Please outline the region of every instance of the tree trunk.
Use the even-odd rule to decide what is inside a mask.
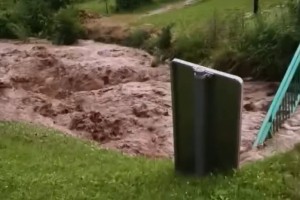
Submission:
[[[105,0],[106,8],[106,14],[109,14],[108,7],[108,0]]]
[[[259,9],[259,0],[254,0],[254,11],[253,9],[254,14],[257,14]]]

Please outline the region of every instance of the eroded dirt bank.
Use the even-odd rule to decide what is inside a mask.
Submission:
[[[100,143],[102,147],[116,149],[126,153],[134,155],[138,154],[153,157],[172,157],[173,153],[171,97],[168,66],[151,67],[152,57],[145,52],[134,49],[112,45],[96,43],[89,41],[81,41],[78,46],[59,47],[44,43],[30,43],[26,44],[0,41],[0,120],[12,120],[38,123],[58,129],[71,134],[77,135],[94,140]],[[251,146],[277,85],[263,82],[246,82],[244,90],[244,101],[241,154],[244,154],[250,150]],[[246,156],[242,156],[242,160],[250,159]]]

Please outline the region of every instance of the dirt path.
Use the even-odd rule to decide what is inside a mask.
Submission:
[[[103,148],[115,149],[133,155],[143,155],[151,157],[173,157],[172,123],[171,100],[169,76],[169,70],[167,66],[160,66],[156,68],[151,68],[152,57],[143,51],[119,46],[83,41],[77,46],[66,46],[58,47],[42,42],[26,44],[0,41],[0,120],[24,121],[38,123],[58,129],[67,133],[94,140],[100,143]],[[244,89],[244,102],[241,152],[243,161],[251,160],[249,151],[268,106],[278,85],[261,82],[246,82]]]

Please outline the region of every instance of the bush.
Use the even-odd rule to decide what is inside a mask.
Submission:
[[[235,10],[228,16],[221,19],[216,15],[204,26],[194,31],[189,35],[180,36],[175,39],[173,50],[173,56],[193,62],[204,64],[209,64],[220,70],[236,74],[243,77],[247,76],[251,76],[255,78],[273,80],[280,80],[284,74],[293,55],[300,41],[300,1],[294,0],[288,0],[283,8],[274,7],[271,13],[263,13],[250,17],[246,17],[244,12]]]
[[[83,30],[79,22],[76,11],[65,7],[74,0],[18,0],[15,4],[15,8],[11,11],[2,11],[0,17],[0,37],[2,38],[15,39],[13,38],[25,39],[27,35],[38,37],[47,38],[47,39],[51,38],[55,44],[73,44],[83,34]]]
[[[165,27],[163,27],[160,35],[158,39],[158,44],[157,44],[159,49],[164,50],[171,48],[172,40],[172,34],[171,30],[174,25],[175,24],[170,24],[172,25],[169,25]]]
[[[13,32],[9,27],[10,22],[11,23],[8,16],[7,17],[7,13],[0,13],[0,38],[5,38],[12,39],[16,38],[15,34]]]
[[[51,20],[53,15],[48,3],[49,2],[47,2],[43,0],[20,0],[17,5],[16,8],[16,14],[19,21],[27,27],[34,36],[38,36],[45,35],[46,30],[49,29],[50,23],[51,25]]]
[[[11,17],[10,13],[4,12],[2,13],[0,13],[0,38],[13,39],[25,39],[27,36],[27,32],[25,28],[22,24],[15,23]]]
[[[291,18],[287,17],[287,13],[280,15],[259,15],[250,20],[242,22],[243,16],[239,13],[237,17],[232,20],[227,21],[227,32],[223,37],[227,39],[222,42],[222,49],[218,49],[217,53],[215,53],[212,60],[215,67],[242,76],[251,76],[256,78],[260,78],[272,80],[280,80],[284,74],[292,56],[296,48],[300,38],[295,35],[297,26],[293,25],[292,24]],[[239,23],[235,20],[239,19]]]
[[[158,49],[157,45],[158,43],[158,37],[156,36],[152,36],[146,40],[141,47],[141,49],[143,49],[148,52],[152,54],[153,54],[157,53]]]
[[[204,33],[202,32],[197,32],[199,33],[194,33],[190,35],[181,36],[175,40],[174,45],[173,56],[177,58],[183,59],[191,62],[200,63],[200,61],[203,65],[204,60],[208,59],[212,50],[209,46]]]
[[[213,17],[205,24],[199,28],[194,29],[190,34],[186,34],[179,37],[175,39],[173,50],[173,56],[179,58],[187,60],[191,62],[199,63],[204,64],[210,63],[211,55],[214,49],[217,49],[224,38],[222,33],[224,28],[223,20],[215,13],[214,13]]]
[[[116,10],[119,11],[130,11],[135,9],[139,7],[144,4],[147,4],[152,3],[152,0],[116,0]]]
[[[137,29],[133,31],[132,31],[128,38],[125,40],[124,45],[132,47],[141,48],[144,44],[146,41],[146,40],[150,38],[150,34],[145,30],[141,29]]]
[[[50,5],[51,9],[55,10],[59,10],[61,8],[66,8],[67,6],[68,5],[72,3],[72,0],[45,0],[43,1],[48,1]]]
[[[74,44],[82,35],[83,37],[83,29],[79,22],[78,16],[76,11],[70,8],[66,8],[68,9],[63,9],[61,10],[55,15],[54,20],[52,32],[52,42],[55,44],[62,44],[67,45]]]

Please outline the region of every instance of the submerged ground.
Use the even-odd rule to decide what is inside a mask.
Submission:
[[[67,133],[96,141],[104,148],[115,149],[131,155],[143,155],[149,157],[173,157],[172,119],[170,81],[168,65],[159,66],[155,68],[151,67],[152,57],[145,52],[130,48],[113,45],[97,43],[90,41],[82,41],[76,46],[56,47],[46,42],[33,40],[32,42],[26,43],[7,41],[1,41],[0,46],[0,120],[11,121],[26,121],[49,126]],[[243,116],[241,142],[241,163],[262,157],[251,151],[251,147],[266,111],[278,86],[276,83],[254,82],[245,82],[244,89]]]

